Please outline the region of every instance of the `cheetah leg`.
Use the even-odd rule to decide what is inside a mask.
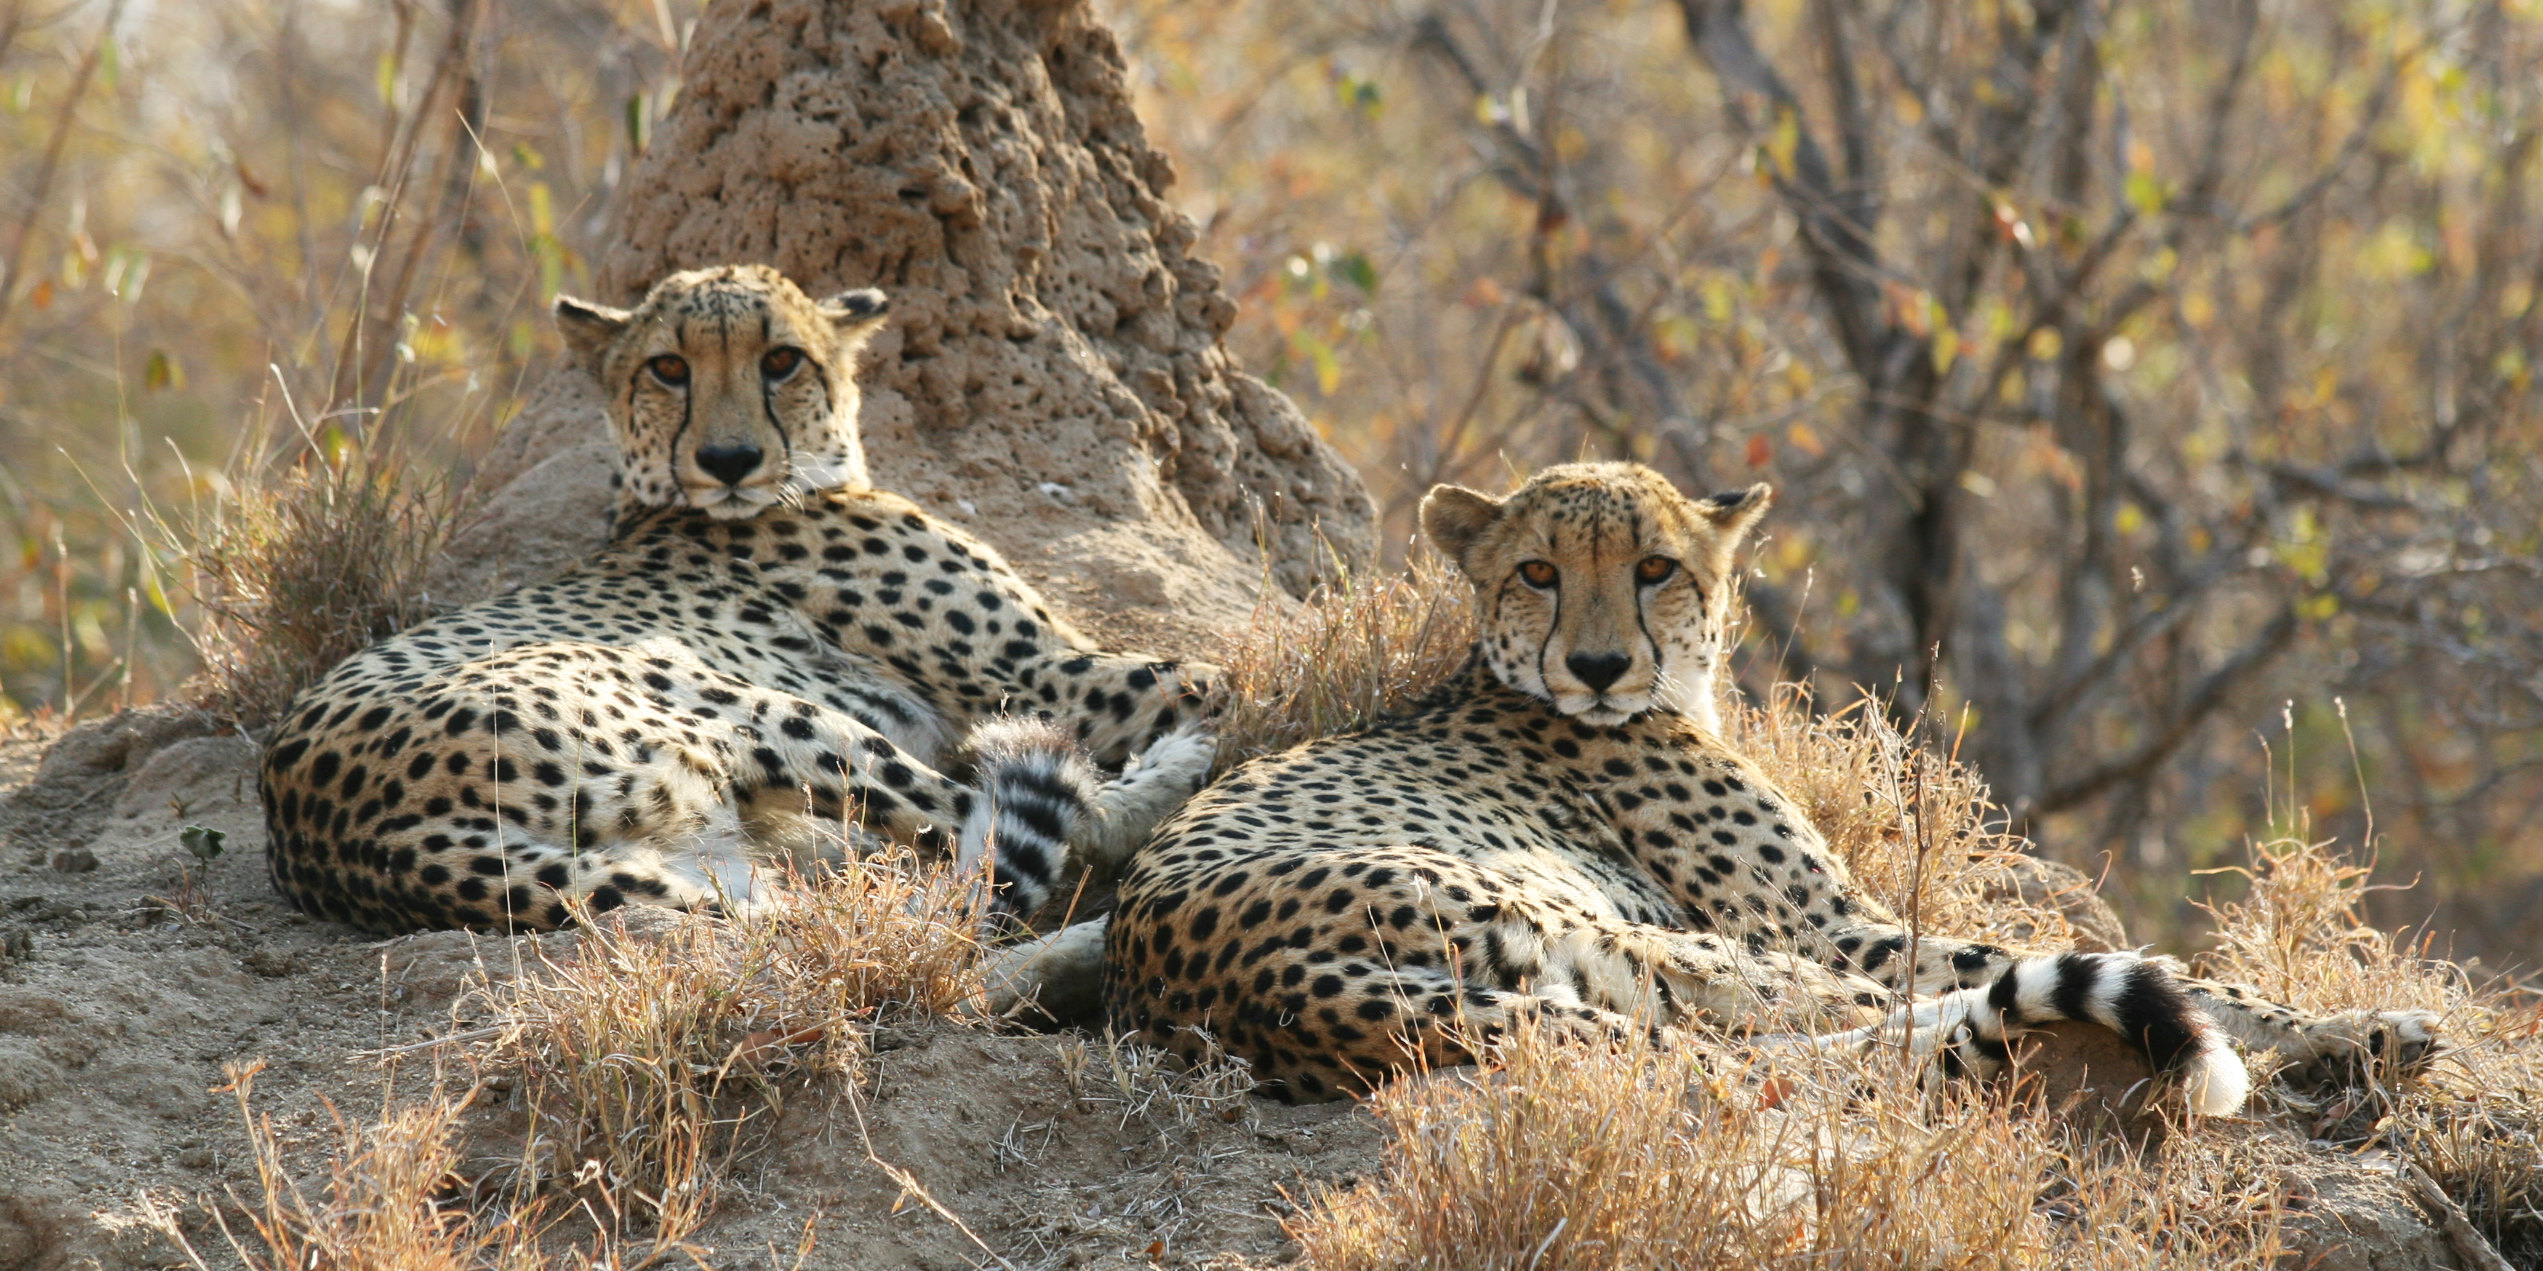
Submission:
[[[2179,1072],[2201,1111],[2238,1108],[2249,1087],[2248,1073],[2226,1045],[2230,1036],[2203,1012],[2204,1002],[2188,991],[2171,962],[2131,953],[2024,955],[1987,944],[1922,933],[1914,939],[1891,922],[1863,922],[1827,933],[1821,952],[1837,965],[1854,968],[1906,997],[1939,991],[1946,1002],[1977,1002],[1975,1006],[1955,1007],[1953,1028],[1967,1031],[1971,1053],[1992,1060],[2010,1034],[2032,1025],[2065,1019],[2100,1024],[2140,1049],[2159,1071]],[[1862,901],[1856,911],[1877,911]]]
[[[499,930],[541,930],[560,926],[566,911],[555,902],[580,903],[599,913],[635,903],[739,917],[759,912],[782,898],[774,877],[753,849],[754,841],[728,807],[713,805],[682,831],[570,850],[519,833],[504,835],[496,850],[474,857],[466,881],[478,884],[486,906],[497,916],[486,926]]]
[[[1108,919],[1102,918],[1075,924],[1039,938],[991,951],[984,963],[982,1009],[993,1016],[1009,1017],[1037,1007],[1044,1013],[1061,1020],[1089,1017],[1100,1009],[1102,962]]]
[[[1064,723],[1096,762],[1108,767],[1123,765],[1185,726],[1204,717],[1204,700],[1219,669],[1206,664],[1165,661],[1135,656],[1063,648],[1023,662],[1013,673],[1013,693],[1005,709],[1038,714]]]
[[[2274,1051],[2292,1067],[2291,1075],[2302,1084],[2316,1086],[2355,1085],[2369,1079],[2378,1071],[2403,1075],[2423,1070],[2445,1052],[2440,1016],[2431,1011],[2361,1009],[2320,1017],[2270,999],[2248,985],[2187,978],[2181,980],[2191,999],[2225,1031],[2249,1049]]]
[[[1070,838],[1079,858],[1089,869],[1107,873],[1116,869],[1153,835],[1158,826],[1198,792],[1206,781],[1216,753],[1216,736],[1197,720],[1158,736],[1117,778],[1105,784],[1094,801],[1085,824]]]

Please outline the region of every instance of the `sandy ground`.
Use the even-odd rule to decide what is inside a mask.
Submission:
[[[254,1098],[301,1169],[319,1170],[336,1136],[330,1106],[359,1121],[429,1080],[414,1043],[445,1033],[475,974],[539,954],[529,942],[444,933],[381,941],[294,913],[267,886],[249,740],[180,714],[158,711],[84,726],[46,756],[52,739],[34,731],[0,741],[0,931],[0,1269],[185,1266],[185,1253],[138,1218],[145,1193],[180,1207],[210,1265],[236,1265],[206,1220],[224,1195],[254,1196],[252,1163],[233,1097],[221,1092],[224,1064],[263,1060]],[[1230,1120],[1077,1097],[1063,1065],[1084,1035],[1000,1035],[948,1024],[878,1034],[865,1115],[874,1155],[913,1173],[979,1240],[902,1196],[835,1098],[791,1101],[698,1240],[715,1267],[792,1266],[808,1219],[816,1241],[805,1267],[970,1267],[995,1264],[983,1246],[1014,1267],[1255,1267],[1292,1257],[1279,1220],[1315,1184],[1342,1184],[1375,1169],[1383,1137],[1371,1117],[1345,1104],[1298,1110],[1248,1098]],[[2308,1199],[2296,1265],[2367,1271],[2455,1264],[2443,1239],[2383,1169],[2319,1158],[2291,1142],[2288,1167]],[[225,833],[225,852],[199,872],[181,837],[189,824]],[[519,1109],[491,1099],[472,1128],[494,1153]],[[553,956],[577,937],[541,937]]]

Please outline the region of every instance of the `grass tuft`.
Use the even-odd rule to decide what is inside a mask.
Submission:
[[[203,620],[194,637],[202,670],[190,687],[203,707],[253,728],[277,717],[301,689],[369,644],[430,614],[426,575],[456,524],[459,501],[445,485],[425,479],[393,441],[375,448],[313,449],[288,471],[270,478],[250,478],[228,486],[198,523],[180,528],[151,517],[149,536],[190,565]]]
[[[2209,1188],[2221,1160],[2154,1162],[2072,1141],[2058,1119],[2027,1114],[2015,1103],[1964,1089],[1929,1098],[1898,1064],[1835,1065],[1778,1076],[1774,1107],[1715,1074],[1735,1069],[1694,1049],[1656,1050],[1645,1039],[1596,1048],[1522,1032],[1500,1049],[1493,1067],[1395,1083],[1377,1091],[1368,1105],[1394,1136],[1375,1178],[1316,1194],[1289,1227],[1309,1268],[1646,1268],[1652,1266],[2058,1268],[2263,1267],[2277,1255],[2274,1212],[2245,1190]]]
[[[528,1196],[475,1197],[462,1172],[460,1121],[472,1097],[443,1094],[393,1105],[369,1127],[352,1125],[329,1104],[338,1140],[315,1194],[294,1179],[270,1119],[251,1108],[254,1080],[265,1065],[260,1061],[224,1069],[245,1127],[259,1185],[256,1201],[240,1204],[248,1230],[241,1233],[217,1207],[211,1216],[231,1252],[248,1271],[302,1271],[309,1268],[359,1268],[380,1271],[529,1271],[544,1266],[539,1237],[548,1220],[544,1205]],[[176,1209],[147,1203],[147,1220],[201,1269],[210,1266],[188,1240]]]
[[[749,918],[732,921],[649,910],[617,911],[586,924],[570,950],[486,991],[497,1025],[475,1058],[490,1071],[517,1072],[549,1176],[581,1190],[602,1192],[658,1241],[676,1241],[706,1220],[728,1167],[750,1152],[789,1094],[824,1080],[855,1083],[871,1027],[957,1014],[979,993],[976,903],[968,879],[904,853],[850,863],[796,886],[787,900]]]
[[[2202,973],[2251,982],[2278,999],[2321,1014],[2366,1009],[2425,1009],[2441,1015],[2453,1048],[2427,1075],[2404,1083],[2376,1080],[2327,1094],[2264,1086],[2262,1115],[2303,1128],[2308,1138],[2356,1149],[2385,1146],[2419,1168],[2462,1208],[2473,1227],[2515,1266],[2543,1265],[2543,1003],[2510,983],[2479,983],[2461,966],[2432,954],[2429,941],[2403,942],[2365,921],[2371,868],[2330,844],[2289,838],[2255,845],[2244,898],[2212,907],[2216,947],[2195,964]]]
[[[1219,712],[1218,772],[1312,739],[1357,729],[1410,704],[1464,666],[1476,634],[1470,587],[1452,565],[1429,551],[1417,551],[1406,572],[1345,571],[1334,581],[1321,585],[1296,609],[1259,608],[1248,627],[1232,639],[1221,660],[1224,670],[1211,705]]]

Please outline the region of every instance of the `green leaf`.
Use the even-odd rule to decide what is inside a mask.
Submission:
[[[222,854],[226,837],[226,832],[195,825],[187,825],[180,831],[180,840],[184,847],[200,862],[207,865]]]
[[[1333,275],[1350,283],[1366,293],[1374,293],[1378,284],[1378,273],[1373,264],[1363,252],[1353,250],[1333,261],[1329,269]]]
[[[650,138],[650,110],[646,94],[639,93],[630,96],[625,103],[625,122],[631,149],[640,155],[647,149]]]

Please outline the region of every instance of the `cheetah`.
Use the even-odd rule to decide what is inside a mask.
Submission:
[[[555,314],[570,347],[604,387],[619,467],[610,542],[567,574],[428,621],[374,643],[300,693],[270,736],[260,767],[273,884],[301,910],[385,934],[428,928],[546,929],[568,921],[570,900],[600,912],[633,903],[746,912],[775,898],[770,863],[815,860],[889,839],[975,867],[994,846],[995,914],[1024,915],[1042,903],[1071,851],[1092,862],[1124,854],[1205,776],[1212,749],[1197,708],[1212,668],[1102,650],[1060,618],[991,547],[867,482],[854,360],[887,316],[882,292],[857,289],[817,302],[766,266],[731,266],[670,275],[630,311],[560,297]],[[966,749],[975,761],[976,785],[945,771]],[[1133,766],[1107,785],[1093,764]]]
[[[1102,947],[1105,1006],[1116,1029],[1197,1062],[1212,1046],[1248,1062],[1267,1093],[1296,1102],[1345,1097],[1404,1069],[1473,1061],[1472,1045],[1527,1021],[1581,1035],[1678,1034],[1696,1024],[1766,1035],[1772,1044],[1865,1047],[1902,1037],[1939,1078],[1999,1071],[2018,1028],[2061,1019],[2110,1027],[2184,1084],[2191,1106],[2213,1115],[2240,1107],[2250,1080],[2229,1039],[2308,1061],[2377,1052],[2418,1063],[2436,1042],[2436,1017],[2420,1011],[2310,1019],[2239,988],[2182,978],[2166,960],[2124,953],[2027,955],[1925,932],[1913,939],[1894,915],[1858,887],[1792,798],[1723,742],[1715,703],[1734,549],[1771,502],[1767,485],[1695,501],[1637,464],[1577,464],[1545,470],[1506,498],[1440,485],[1420,507],[1424,531],[1474,586],[1482,634],[1467,669],[1412,708],[1360,732],[1319,740],[1242,765],[1184,805],[1128,863]],[[1050,938],[1060,950],[1087,946],[1094,923]]]

